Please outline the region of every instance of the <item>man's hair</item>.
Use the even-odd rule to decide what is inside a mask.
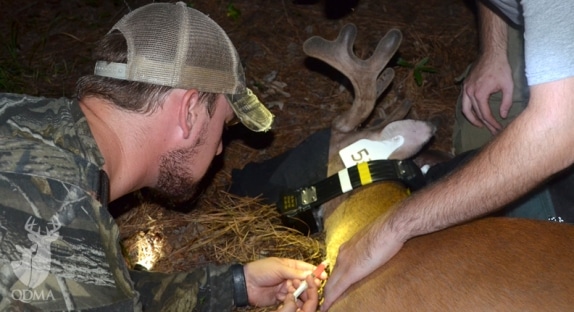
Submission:
[[[163,105],[165,98],[173,88],[168,86],[164,86],[92,75],[88,75],[80,78],[76,85],[76,93],[79,100],[88,97],[96,97],[104,99],[111,102],[122,109],[142,113],[151,113]],[[94,60],[112,62],[123,63],[127,63],[127,44],[123,35],[120,32],[116,31],[107,35],[99,41],[95,48],[93,55]],[[207,105],[209,116],[213,116],[212,115],[217,94],[205,92],[199,92],[199,100]]]

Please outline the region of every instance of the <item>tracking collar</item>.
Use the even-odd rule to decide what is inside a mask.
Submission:
[[[285,192],[281,194],[277,203],[277,207],[285,224],[304,233],[314,233],[322,230],[322,220],[317,215],[317,208],[324,203],[336,197],[362,186],[381,181],[394,181],[401,182],[412,191],[418,190],[425,185],[425,179],[419,167],[411,160],[388,160],[384,159],[365,162],[346,168],[331,176],[312,185]]]

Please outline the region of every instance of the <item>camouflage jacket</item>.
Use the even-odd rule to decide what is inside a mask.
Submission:
[[[0,94],[0,311],[23,311],[85,310],[92,311],[156,311],[167,310],[190,311],[229,311],[233,305],[233,281],[229,266],[208,266],[184,273],[168,274],[129,270],[121,254],[118,229],[107,209],[108,179],[102,168],[104,162],[84,116],[77,102],[69,99],[50,99],[11,94]]]

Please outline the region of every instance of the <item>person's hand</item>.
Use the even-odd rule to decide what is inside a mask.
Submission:
[[[315,269],[314,265],[302,261],[282,258],[277,258],[271,257],[244,264],[244,271],[249,301],[250,305],[255,306],[268,306],[277,304],[285,300],[290,288],[293,287],[293,280],[303,281]],[[326,273],[322,273],[318,278],[323,280],[326,279]],[[316,283],[319,283],[317,279]]]
[[[300,295],[298,300],[295,299],[294,294],[296,288],[292,286],[300,286],[294,283],[290,288],[288,294],[283,302],[283,305],[275,312],[316,312],[318,304],[318,285],[316,280],[312,275],[308,275],[306,279],[308,286],[307,290]]]
[[[475,126],[482,128],[484,125],[493,135],[499,132],[504,127],[493,117],[488,100],[491,94],[501,91],[502,95],[502,100],[499,113],[502,118],[506,118],[512,105],[513,82],[510,67],[506,55],[482,55],[472,69],[470,73],[464,81],[462,99],[462,112],[469,122]]]
[[[403,241],[395,238],[391,233],[385,232],[376,221],[356,234],[348,241],[340,247],[335,265],[323,290],[324,301],[321,307],[321,311],[326,311],[345,290],[350,286],[368,275],[385,263],[397,253],[403,247]]]

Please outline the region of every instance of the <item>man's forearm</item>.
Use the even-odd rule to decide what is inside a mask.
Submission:
[[[529,191],[552,174],[570,165],[574,160],[571,150],[574,145],[573,131],[574,109],[574,78],[569,78],[560,81],[534,86],[528,108],[504,131],[490,144],[470,162],[442,180],[420,191],[402,203],[387,222],[380,222],[382,236],[391,231],[401,240],[439,230],[492,212]]]
[[[479,22],[479,32],[480,50],[482,54],[506,56],[507,46],[507,28],[508,26],[504,20],[485,5],[482,1],[478,0],[477,2]]]

